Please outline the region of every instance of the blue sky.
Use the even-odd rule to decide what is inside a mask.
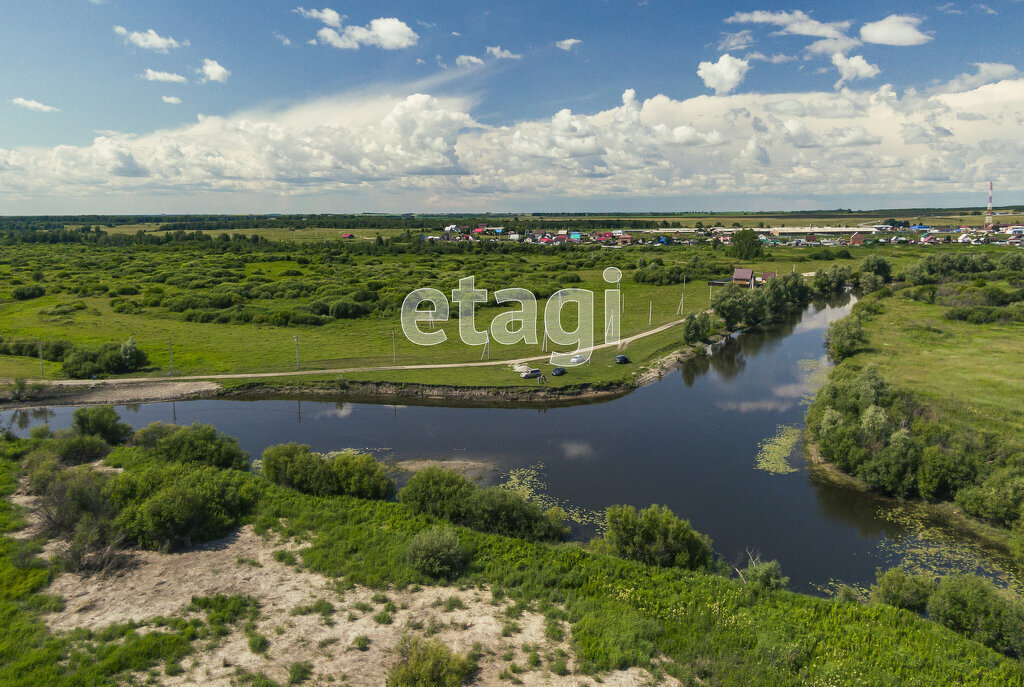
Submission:
[[[10,0],[0,23],[0,213],[153,212],[736,209],[978,204],[988,177],[996,181],[998,202],[1024,202],[1022,172],[1024,92],[1021,28],[1024,2],[812,2],[781,6],[762,3],[598,2],[376,2],[323,4],[101,0]]]

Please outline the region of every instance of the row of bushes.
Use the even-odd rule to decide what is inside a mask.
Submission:
[[[62,372],[70,378],[83,379],[113,374],[126,374],[144,368],[148,363],[148,356],[137,347],[133,338],[121,344],[111,343],[95,347],[76,346],[67,341],[39,341],[6,339],[0,338],[0,355],[37,357],[41,354],[44,360],[55,362],[62,362]]]
[[[909,574],[897,567],[884,572],[879,571],[876,584],[871,587],[871,600],[920,613],[927,613],[928,617],[959,633],[1011,657],[1020,658],[1024,652],[1024,604],[1002,593],[989,581],[975,575],[957,574],[936,580],[924,575]]]

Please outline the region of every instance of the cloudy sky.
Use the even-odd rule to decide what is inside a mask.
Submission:
[[[977,205],[984,203],[988,180],[996,182],[996,203],[1024,203],[1024,2],[806,2],[799,7],[746,2],[695,3],[666,0],[381,1],[309,6],[271,0],[255,3],[185,0],[9,0],[0,19],[0,214],[172,212],[553,211],[783,209]]]

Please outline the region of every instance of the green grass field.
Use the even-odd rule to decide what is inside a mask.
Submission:
[[[169,344],[173,344],[174,372],[177,376],[295,371],[297,337],[300,369],[309,370],[479,362],[483,356],[483,347],[462,344],[455,319],[439,325],[449,337],[443,344],[427,347],[414,345],[402,334],[397,305],[409,290],[429,285],[448,294],[458,278],[476,274],[478,288],[494,289],[512,286],[548,289],[566,286],[595,291],[594,343],[603,344],[604,266],[615,265],[623,269],[621,337],[628,337],[676,320],[683,284],[660,286],[633,281],[637,261],[660,259],[688,271],[696,259],[708,271],[685,284],[685,313],[703,311],[709,306],[708,276],[728,276],[734,266],[751,266],[757,271],[808,273],[833,263],[853,268],[867,254],[883,254],[897,269],[936,250],[967,250],[960,247],[863,247],[850,249],[850,259],[812,259],[813,249],[773,247],[768,258],[746,264],[703,246],[642,247],[498,253],[369,255],[352,253],[346,264],[319,260],[346,242],[276,242],[271,248],[240,255],[213,249],[204,241],[156,246],[94,246],[35,244],[0,246],[0,336],[28,340],[68,340],[77,345],[92,346],[134,338],[149,358],[149,366],[135,376],[163,376],[171,373]],[[354,319],[325,318],[323,326],[307,326],[186,321],[186,314],[148,303],[149,298],[206,297],[253,285],[279,290],[243,303],[269,312],[305,307],[318,297],[310,290],[351,292],[376,282],[378,310]],[[623,367],[610,362],[616,351],[596,351],[594,362],[558,380],[550,378],[551,384],[618,381],[628,378],[638,366],[681,346],[681,333],[676,329],[633,343],[625,349],[636,365]],[[490,369],[464,368],[418,371],[358,373],[358,378],[455,384],[523,384],[507,367]],[[39,360],[27,357],[0,356],[0,378],[40,378]],[[543,344],[490,344],[489,360],[503,360],[544,355]],[[21,301],[10,299],[16,285],[37,283],[48,291],[44,296]],[[477,308],[477,330],[483,330],[505,308]],[[60,378],[60,364],[44,362],[42,379]],[[563,309],[563,325],[575,328],[575,307]],[[538,302],[538,338],[543,341],[542,323],[546,299]],[[132,234],[135,225],[118,228]]]
[[[952,418],[979,431],[994,432],[1010,439],[1024,437],[1024,366],[1022,362],[1022,345],[1024,341],[1024,323],[995,323],[982,325],[945,319],[942,315],[949,306],[932,305],[895,297],[884,301],[885,310],[867,323],[870,349],[858,355],[858,359],[877,365],[885,379],[918,395],[941,417]]]

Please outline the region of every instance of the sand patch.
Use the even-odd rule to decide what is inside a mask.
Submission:
[[[505,609],[511,605],[509,600],[494,601],[489,590],[438,587],[386,592],[387,602],[374,591],[360,587],[339,592],[332,579],[273,560],[273,551],[287,546],[257,536],[249,526],[230,536],[183,554],[135,553],[135,565],[107,576],[60,575],[47,591],[65,598],[66,609],[45,618],[55,632],[81,627],[97,629],[112,623],[179,614],[194,596],[243,594],[258,598],[262,608],[255,630],[270,640],[269,650],[263,656],[250,651],[246,634],[238,629],[212,648],[203,641],[195,642],[196,653],[183,659],[184,674],[173,676],[160,675],[162,685],[229,685],[238,668],[264,674],[284,685],[291,664],[308,660],[314,669],[310,684],[324,684],[330,676],[337,684],[384,685],[388,671],[397,662],[396,647],[403,633],[434,636],[458,652],[468,652],[476,645],[483,653],[475,685],[509,684],[498,676],[513,663],[526,671],[515,675],[526,685],[595,685],[594,678],[570,675],[558,676],[548,670],[547,658],[560,650],[568,653],[568,668],[574,667],[567,625],[564,640],[557,641],[546,636],[543,615],[527,611],[514,621],[518,627],[510,634]],[[602,685],[650,685],[653,677],[642,669],[632,669],[602,676]],[[328,601],[336,610],[331,614],[293,614],[293,610],[320,600]],[[544,660],[542,666],[529,669],[524,644],[534,648]],[[374,620],[388,601],[396,606],[389,625]],[[354,639],[361,636],[370,639],[365,652],[352,647]],[[666,684],[679,684],[670,678]]]

